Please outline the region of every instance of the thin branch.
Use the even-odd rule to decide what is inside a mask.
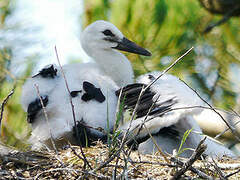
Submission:
[[[191,48],[178,58],[173,62],[175,63],[173,63],[162,72],[155,80],[148,84],[148,86],[144,89],[146,90],[159,79],[173,67],[184,57],[191,51],[193,51],[191,50],[195,47],[191,47]]]
[[[46,108],[44,105],[42,98],[40,94],[39,88],[37,84],[34,84],[35,87],[37,92],[38,97],[40,100],[40,101],[44,114],[49,130],[50,136],[50,140],[56,154],[56,159],[60,162],[63,167],[64,165],[64,163],[63,163],[58,155],[58,152],[54,141],[53,138],[50,125],[49,124],[49,120],[47,115]]]
[[[214,137],[216,138],[216,139],[223,135],[225,133],[229,130],[231,129],[227,128],[229,127],[225,128],[225,130]],[[230,109],[234,112],[234,116],[235,114],[239,119],[240,117],[240,116],[237,112],[232,109]],[[240,122],[240,121],[238,121],[232,125],[235,127],[236,127],[236,124],[237,126]]]
[[[180,79],[183,83],[195,93],[202,101],[208,105],[211,109],[212,110],[219,116],[228,127],[230,129],[237,140],[240,141],[239,134],[237,132],[235,127],[233,127],[230,125],[229,124],[223,117],[220,113],[215,110],[209,103],[200,96],[198,92],[191,87],[184,81]]]
[[[191,166],[189,169],[190,171],[196,174],[200,177],[204,179],[207,179],[211,180],[215,179],[211,177],[206,174],[200,170]],[[171,161],[177,164],[178,166],[175,165],[175,167],[177,167],[181,166],[181,167],[185,164],[183,162],[178,159],[174,157],[171,157]]]
[[[147,85],[148,86],[144,88],[144,86],[142,89],[139,96],[133,112],[131,118],[127,131],[125,132],[122,140],[122,143],[125,143],[126,139],[131,127],[132,122],[134,118],[138,107],[140,102],[140,100],[145,91],[149,88],[160,78],[166,73],[173,67],[185,56],[195,47],[191,47],[190,49],[181,56],[178,58],[168,67],[153,81]],[[166,161],[169,162],[168,160],[163,154],[159,147],[157,146],[159,151],[163,156]]]
[[[38,97],[40,100],[41,105],[42,107],[46,122],[47,122],[47,125],[49,129],[50,137],[51,142],[54,149],[56,153],[57,155],[58,153],[58,152],[56,148],[56,146],[53,139],[51,128],[49,124],[49,121],[47,113],[46,108],[44,105],[42,98],[40,94],[39,88],[37,84],[34,84],[35,87],[37,92]]]
[[[225,178],[225,174],[222,172],[220,168],[217,164],[213,158],[211,158],[213,162],[213,166],[217,172],[220,177],[221,180],[224,180],[222,179],[226,180],[228,178]]]
[[[62,74],[64,79],[67,90],[69,94],[69,96],[72,112],[74,123],[76,134],[78,140],[81,139],[77,136],[79,136],[76,120],[74,106],[72,100],[72,98],[70,94],[71,94],[68,84],[67,80],[65,76],[65,74],[61,65],[58,54],[56,45],[55,47],[55,51],[58,63],[60,67],[61,71]],[[84,163],[88,165],[88,166],[92,171],[92,168],[85,155],[83,151],[81,142],[80,141],[79,145],[81,152],[82,155],[84,159]]]
[[[161,157],[162,155],[164,159],[167,163],[171,163],[170,162],[167,158],[165,154],[164,154],[162,150],[158,145],[155,139],[155,137],[154,139],[151,133],[145,124],[144,125],[145,129],[147,129],[148,133],[154,144],[157,148],[159,153],[161,154]]]
[[[13,94],[15,89],[15,87],[14,87],[3,101],[1,105],[1,109],[0,120],[0,135],[1,133],[1,124],[3,116],[4,109],[4,105],[5,106],[7,102]]]
[[[222,19],[221,19],[217,22],[213,24],[208,25],[205,29],[203,33],[205,34],[211,31],[213,28],[222,24],[229,20],[234,14],[235,13],[238,11],[239,11],[240,7],[238,6],[235,7],[230,11],[224,15]]]
[[[191,156],[188,160],[188,161],[184,163],[182,168],[178,171],[175,174],[171,179],[179,179],[192,165],[198,158],[199,160],[199,158],[205,150],[206,150],[207,146],[203,144],[206,139],[206,137],[202,139],[199,143],[197,147]]]
[[[229,173],[229,174],[225,176],[226,179],[238,173],[240,173],[240,169],[238,169],[238,170],[232,173]]]

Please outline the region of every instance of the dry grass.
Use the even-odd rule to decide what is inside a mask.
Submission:
[[[80,148],[76,146],[71,146],[63,150],[60,150],[58,156],[60,158],[61,162],[56,158],[56,151],[46,152],[45,151],[39,152],[23,152],[13,151],[7,155],[1,156],[0,175],[0,179],[79,179],[83,178],[96,179],[112,179],[113,177],[120,178],[143,178],[166,179],[172,178],[176,171],[182,168],[173,163],[169,164],[157,153],[153,155],[141,155],[137,152],[132,152],[127,147],[123,149],[117,157],[116,157],[104,167],[96,171],[93,171],[98,168],[109,159],[109,149],[99,141],[96,146],[83,149],[88,161],[94,169],[90,170],[85,164],[81,154]],[[204,173],[211,178],[219,178],[223,175],[225,176],[238,170],[240,164],[240,160],[235,160],[227,158],[219,160],[215,160],[215,164],[209,160],[199,160],[195,161],[192,167],[197,169]],[[186,178],[188,177],[195,178],[199,177],[199,175],[189,170],[182,176]],[[239,172],[229,178],[230,179],[240,179],[240,172]],[[221,173],[217,173],[216,166],[220,169]],[[188,159],[179,159],[184,162]],[[169,155],[169,160],[171,159]]]

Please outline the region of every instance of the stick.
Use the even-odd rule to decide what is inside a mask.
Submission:
[[[1,134],[1,124],[3,116],[4,108],[4,107],[9,99],[13,94],[15,89],[15,87],[14,87],[3,101],[1,105],[1,109],[0,120],[0,136]]]
[[[211,158],[213,162],[213,166],[219,175],[221,180],[224,180],[222,179],[226,180],[228,178],[225,178],[225,174],[222,172],[220,168],[217,164],[213,158]]]
[[[191,166],[189,169],[191,171],[196,174],[200,177],[204,179],[207,179],[211,180],[215,179],[211,177],[206,174],[200,170]],[[183,162],[178,159],[174,157],[171,157],[171,161],[179,165],[174,167],[178,167],[181,166],[181,167],[185,164]]]
[[[199,143],[197,147],[187,162],[183,164],[183,166],[180,170],[176,172],[174,176],[171,178],[172,180],[179,179],[192,165],[198,158],[199,160],[199,158],[205,150],[206,150],[207,146],[203,144],[206,139],[206,137],[202,139]]]
[[[79,139],[79,134],[78,132],[76,120],[74,106],[72,100],[72,98],[70,94],[71,94],[67,81],[67,80],[64,73],[63,69],[60,62],[57,50],[57,48],[55,45],[55,51],[58,63],[60,67],[61,71],[62,74],[64,79],[67,90],[69,94],[70,104],[71,104],[72,112],[74,123],[76,133],[77,137],[78,141]],[[79,145],[81,152],[82,155],[84,159],[84,163],[88,165],[88,166],[92,171],[92,168],[88,161],[87,160],[87,159],[83,151],[82,146],[80,141]]]
[[[148,86],[144,89],[146,90],[159,79],[166,73],[174,66],[184,57],[195,47],[191,47],[191,48],[178,58],[173,62],[175,63],[173,63],[162,72],[155,80],[148,84]]]
[[[200,96],[198,92],[191,87],[184,81],[180,79],[183,83],[195,93],[201,100],[209,106],[211,110],[213,110],[217,115],[218,113],[218,115],[228,127],[230,129],[237,140],[240,141],[239,135],[236,131],[236,128],[231,126],[223,117],[220,113],[215,110],[209,103]]]
[[[44,114],[49,130],[50,136],[50,140],[54,149],[54,150],[56,154],[56,159],[60,162],[63,167],[64,165],[64,163],[63,163],[58,155],[58,152],[55,144],[53,138],[51,130],[49,123],[49,120],[47,114],[46,109],[43,102],[42,97],[40,95],[39,88],[37,84],[34,84],[34,85],[36,88],[38,97],[39,97],[41,105],[43,109]]]
[[[240,169],[232,173],[230,173],[224,177],[227,179],[232,176],[240,172]]]

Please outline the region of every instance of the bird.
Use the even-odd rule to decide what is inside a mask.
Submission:
[[[138,83],[149,84],[161,75],[163,75],[156,82],[150,86],[151,90],[154,94],[153,99],[158,99],[154,108],[158,109],[162,107],[161,114],[154,118],[144,116],[144,118],[133,121],[131,125],[129,139],[129,145],[131,145],[141,153],[146,154],[150,154],[155,152],[158,150],[155,145],[149,134],[155,139],[158,146],[166,153],[172,154],[174,150],[179,148],[182,139],[186,130],[191,130],[191,132],[188,136],[182,148],[191,148],[182,152],[179,156],[186,157],[190,157],[193,152],[192,150],[196,148],[201,139],[203,139],[204,135],[200,127],[195,120],[195,115],[201,114],[202,110],[199,106],[205,106],[205,104],[192,89],[188,87],[181,81],[177,77],[170,74],[163,74],[158,71],[154,71],[140,76],[137,80]],[[211,138],[207,138],[206,143],[208,147],[205,153],[206,155],[214,157],[221,157],[225,155],[235,158],[235,154],[230,150],[221,144]],[[120,128],[125,131],[129,128],[129,122]],[[166,102],[170,102],[168,106]],[[145,121],[144,126],[141,125]]]
[[[134,84],[133,70],[130,62],[119,50],[125,51],[147,56],[152,54],[145,49],[126,39],[120,31],[112,24],[105,21],[100,20],[91,24],[82,32],[81,43],[84,50],[96,63],[79,63],[66,65],[62,67],[69,85],[70,94],[65,86],[65,80],[59,72],[59,67],[56,67],[57,70],[47,70],[50,75],[37,75],[32,78],[38,77],[44,79],[52,76],[51,74],[57,74],[51,89],[41,94],[42,100],[49,118],[49,125],[45,122],[44,114],[40,105],[40,99],[35,95],[24,101],[24,105],[28,110],[28,116],[31,122],[33,129],[30,139],[31,144],[37,147],[36,138],[41,142],[48,142],[51,136],[56,140],[61,139],[79,141],[83,144],[87,144],[86,137],[93,141],[97,139],[106,140],[106,131],[112,132],[116,119],[117,107],[119,96],[124,102],[124,106],[125,110],[134,108],[137,102],[142,88],[146,88],[148,84],[158,77],[159,72],[152,72],[139,77]],[[153,136],[159,140],[163,136],[168,138],[164,141],[158,143],[166,146],[165,150],[170,153],[179,143],[179,138],[188,127],[199,130],[199,128],[193,120],[191,115],[199,113],[201,110],[197,108],[185,108],[185,107],[202,105],[202,101],[191,91],[184,86],[175,76],[164,74],[158,81],[146,90],[140,100],[139,106],[136,110],[136,118],[131,122],[130,135],[128,141],[129,146],[136,143],[140,145],[135,147],[144,154],[148,148],[153,152],[153,144],[146,129],[142,125],[143,122]],[[187,143],[194,149],[196,142],[193,134]],[[72,98],[72,102],[75,110],[76,122],[73,122],[71,105],[69,99]],[[125,122],[120,128],[123,133],[128,129],[130,122]],[[28,84],[33,85],[34,80],[32,80]],[[45,84],[48,88],[48,79]],[[200,136],[196,135],[199,141]],[[52,132],[49,131],[49,126]]]
[[[81,39],[81,44],[83,49],[86,53],[89,56],[95,61],[103,73],[108,76],[120,87],[126,86],[126,85],[134,82],[134,76],[132,66],[130,62],[121,52],[117,51],[118,50],[124,51],[146,56],[151,56],[151,53],[145,49],[137,45],[125,37],[118,28],[111,23],[103,20],[98,20],[86,27],[82,34]]]
[[[43,112],[37,115],[33,122],[31,123],[32,127],[32,134],[29,140],[30,144],[33,144],[32,149],[36,150],[42,148],[44,144],[51,148],[51,143],[50,139],[51,137],[57,142],[57,146],[61,147],[69,141],[71,144],[78,145],[81,143],[82,146],[92,145],[95,141],[99,139],[106,143],[108,132],[112,132],[115,126],[116,118],[118,111],[118,103],[119,97],[123,98],[126,97],[134,105],[126,109],[133,110],[134,106],[137,102],[140,93],[143,87],[147,87],[144,84],[138,83],[129,84],[122,88],[119,88],[108,76],[104,76],[100,74],[97,74],[96,69],[91,66],[76,63],[63,66],[63,70],[70,90],[70,94],[65,86],[64,77],[60,80],[54,91],[48,95],[48,102],[45,108],[48,116],[48,124],[46,121]],[[150,91],[146,91],[140,102],[141,111],[147,112],[147,109],[151,107],[153,97],[155,94]],[[72,103],[74,107],[76,120],[76,125],[74,122],[72,116],[72,109],[69,98],[72,97]],[[81,72],[83,76],[81,76],[76,72]],[[74,129],[77,128],[78,132]]]
[[[38,73],[27,79],[27,80],[22,87],[21,102],[22,107],[28,114],[27,120],[30,124],[31,123],[41,108],[42,108],[41,103],[38,97],[37,86],[39,90],[39,94],[42,96],[43,102],[46,105],[48,103],[48,99],[47,95],[51,93],[51,92],[57,84],[57,83],[60,78],[59,70],[57,66],[54,64],[50,64],[41,69]]]
[[[106,130],[107,123],[106,119],[108,118],[110,123],[110,128],[112,128],[116,113],[116,106],[118,101],[118,97],[115,92],[119,89],[129,84],[133,83],[133,70],[130,62],[119,50],[147,56],[152,55],[149,51],[137,45],[133,42],[129,40],[112,24],[103,20],[99,20],[86,27],[81,36],[81,43],[84,50],[95,62],[85,63],[80,63],[65,65],[62,68],[65,74],[70,90],[70,96],[65,86],[65,79],[60,71],[60,67],[54,65],[50,65],[44,68],[31,78],[27,80],[22,89],[22,94],[21,101],[23,108],[28,114],[28,121],[32,127],[32,133],[29,142],[37,146],[36,139],[42,142],[48,140],[51,136],[55,139],[62,137],[65,133],[69,134],[76,125],[74,123],[72,119],[72,112],[68,97],[71,96],[75,108],[77,123],[81,122],[79,126],[84,124],[85,127],[101,127]],[[103,137],[102,134],[93,128],[88,128],[88,133],[98,137]],[[45,116],[42,106],[41,99],[48,116],[48,123],[46,123]],[[36,92],[35,84],[39,85],[39,96]],[[48,126],[52,129],[50,134]]]
[[[114,25],[109,22],[101,20],[98,20],[86,27],[81,36],[81,43],[84,50],[95,62],[91,63],[82,63],[80,65],[94,68],[96,72],[100,72],[101,75],[110,77],[120,88],[128,84],[133,83],[133,72],[132,67],[130,62],[122,53],[116,50],[126,51],[146,56],[151,56],[151,53],[145,49],[137,45],[133,42],[127,39]],[[59,81],[59,79],[63,78],[61,73],[56,65],[48,65],[45,67],[35,75],[27,80],[22,88],[22,94],[21,103],[24,110],[26,111],[29,104],[34,101],[37,97],[36,87],[33,85],[36,84],[39,86],[40,94],[49,94]],[[76,73],[81,74],[81,71]]]

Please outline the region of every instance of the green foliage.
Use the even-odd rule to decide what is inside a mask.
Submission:
[[[113,128],[112,133],[110,133],[109,120],[110,119],[107,119],[108,137],[108,146],[110,155],[115,152],[117,147],[118,147],[118,144],[119,136],[121,132],[118,128],[120,124],[122,117],[123,119],[122,115],[124,110],[124,98],[123,101],[120,102],[119,106],[118,110],[119,109],[116,115],[116,121],[114,126],[114,130]]]
[[[189,150],[189,148],[186,148],[182,149],[183,146],[186,141],[187,137],[188,137],[192,130],[192,129],[188,130],[184,133],[184,134],[182,138],[180,146],[178,150],[177,155],[178,156],[186,150]]]
[[[20,104],[20,100],[21,86],[17,86],[12,97],[8,100],[8,103],[4,106],[4,110],[2,122],[1,133],[1,141],[8,144],[9,145],[17,147],[23,149],[27,147],[27,143],[23,141],[27,139],[27,136],[28,138],[30,132],[30,128],[26,120],[26,114],[24,113]],[[0,102],[2,103],[3,99],[7,97],[8,93],[10,92],[13,87],[12,84],[5,82],[3,85],[3,87],[0,92]]]

